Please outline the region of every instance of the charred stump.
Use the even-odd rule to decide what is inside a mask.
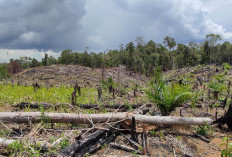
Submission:
[[[115,89],[114,88],[112,89],[113,95],[113,99],[115,99]]]
[[[232,130],[232,122],[231,124],[232,120],[232,104],[230,104],[229,108],[226,114],[220,118],[219,117],[216,121],[212,122],[215,124],[219,124],[219,127],[222,127],[220,126],[226,124],[230,130],[231,128]]]
[[[77,100],[76,92],[78,88],[78,84],[75,84],[74,89],[74,90],[71,95],[71,103],[74,107],[76,104],[76,98]]]
[[[36,90],[40,88],[40,86],[38,82],[37,80],[35,84],[32,84],[33,88],[34,88],[34,92],[36,92]]]
[[[78,93],[78,95],[81,96],[81,87],[79,86],[77,87]]]
[[[202,79],[199,77],[197,77],[198,82],[199,80],[200,86],[202,86]]]
[[[102,90],[100,86],[98,89],[98,99],[101,100],[102,94]]]

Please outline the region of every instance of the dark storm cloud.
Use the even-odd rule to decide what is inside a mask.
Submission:
[[[34,56],[38,58],[43,56],[44,51],[39,49],[58,51],[66,49],[71,49],[75,51],[83,51],[87,45],[90,51],[98,52],[108,49],[117,49],[120,44],[126,44],[131,41],[135,41],[137,36],[142,36],[145,41],[153,40],[157,43],[162,43],[165,36],[169,36],[174,37],[176,41],[185,44],[191,41],[204,41],[206,34],[213,33],[221,35],[225,39],[231,41],[232,35],[232,26],[228,17],[232,12],[230,8],[232,4],[232,0],[161,0],[71,0],[0,0],[0,55],[4,51],[4,61],[10,58],[6,55],[8,50],[13,57],[15,53],[29,55],[28,50],[24,53],[19,49],[31,49],[30,57]],[[2,54],[0,61],[3,60]]]
[[[77,44],[79,43],[81,44],[80,31],[81,27],[80,20],[84,16],[86,12],[84,8],[85,2],[84,0],[31,0],[0,0],[0,48],[16,49],[26,49],[30,48],[43,49],[54,49],[56,50],[68,48],[75,48],[81,46]]]

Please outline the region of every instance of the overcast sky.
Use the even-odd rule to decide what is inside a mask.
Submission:
[[[152,40],[157,43],[161,43],[166,35],[174,37],[177,43],[187,43],[191,41],[200,41],[204,40],[205,36],[210,33],[220,34],[224,40],[232,41],[232,23],[230,19],[232,2],[231,0],[139,0],[0,0],[0,62],[7,61],[11,58],[18,58],[21,56],[29,56],[41,59],[46,51],[49,55],[60,56],[55,52],[59,52],[65,49],[71,49],[74,51],[84,51],[85,47],[89,47],[89,51],[99,52],[108,49],[117,49],[121,43],[125,45],[131,41],[135,41],[136,36],[142,36],[145,41]]]

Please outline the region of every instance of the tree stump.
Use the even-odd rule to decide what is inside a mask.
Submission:
[[[231,128],[232,130],[232,122],[231,124],[232,120],[232,103],[231,103],[228,110],[226,114],[220,118],[219,118],[215,121],[212,123],[217,124],[218,122],[220,128],[221,124],[222,125],[226,124],[230,130]]]

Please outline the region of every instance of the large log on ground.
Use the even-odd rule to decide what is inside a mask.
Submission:
[[[195,118],[185,117],[163,116],[152,116],[142,115],[130,113],[124,113],[120,112],[116,113],[96,114],[88,114],[66,113],[46,113],[42,114],[41,112],[0,112],[0,121],[5,123],[9,122],[20,123],[26,123],[30,122],[35,123],[43,121],[45,122],[54,123],[73,123],[84,124],[99,123],[103,123],[108,122],[106,123],[128,120],[126,121],[131,121],[132,117],[135,117],[136,122],[137,122],[154,125],[205,125],[205,123],[212,123],[213,121],[212,119],[208,118]]]

